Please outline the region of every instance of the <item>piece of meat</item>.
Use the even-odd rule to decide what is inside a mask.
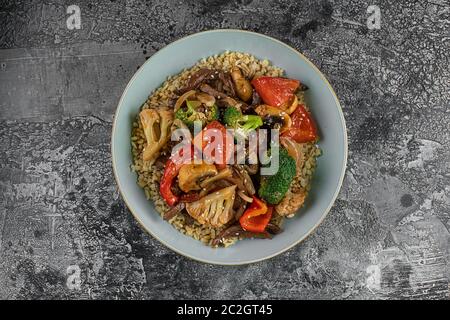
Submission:
[[[241,206],[237,209],[235,211],[235,220],[239,220],[241,216],[242,216],[246,209],[246,205],[243,205]]]
[[[224,91],[224,85],[222,81],[221,80],[217,80],[212,83],[210,83],[211,87],[220,92],[224,92],[226,94]]]
[[[251,238],[270,239],[272,239],[272,235],[266,231],[259,233],[247,231],[244,231],[240,233],[239,234],[240,239]]]
[[[299,209],[303,206],[307,194],[304,189],[300,189],[298,192],[294,193],[290,190],[287,192],[285,196],[280,203],[275,206],[275,209],[277,213],[281,216],[289,216],[294,215],[297,211]]]
[[[223,84],[222,90],[225,91],[228,95],[232,97],[236,97],[236,92],[234,84],[231,77],[229,73],[223,72],[219,72],[219,78]]]
[[[274,235],[278,234],[282,232],[282,230],[279,226],[274,223],[269,223],[266,227],[266,231]]]
[[[232,183],[237,185],[238,189],[243,191],[249,196],[255,195],[256,191],[251,178],[248,173],[242,165],[234,165],[233,168],[233,175],[230,177],[226,178],[226,180]]]
[[[180,202],[188,203],[197,201],[198,200],[201,198],[199,193],[187,193],[180,196]]]
[[[164,170],[164,167],[166,163],[169,158],[169,155],[167,154],[161,154],[156,160],[154,164],[155,167],[159,170]]]
[[[265,231],[261,233],[256,233],[243,230],[242,228],[239,224],[235,224],[221,231],[213,240],[211,244],[213,246],[217,246],[225,240],[230,238],[237,237],[242,238],[240,239],[249,238],[256,238],[271,239],[272,235]]]
[[[199,90],[213,96],[218,99],[222,99],[228,97],[225,93],[217,90],[210,86],[209,84],[204,83],[199,86]]]
[[[202,68],[192,75],[187,82],[185,86],[177,92],[180,94],[180,95],[188,91],[197,89],[203,82],[213,80],[211,79],[216,79],[218,74],[215,70],[208,69],[206,68]]]
[[[165,220],[169,220],[171,219],[181,212],[185,207],[185,203],[182,203],[182,202],[171,208],[166,212],[164,213],[163,217]]]
[[[245,201],[240,197],[236,197],[233,206],[233,208],[235,212],[234,217],[234,218],[237,222],[247,207],[247,202]]]
[[[184,224],[187,225],[192,226],[195,222],[195,220],[188,214],[187,213],[184,209],[181,213],[183,216],[185,220],[184,219]]]

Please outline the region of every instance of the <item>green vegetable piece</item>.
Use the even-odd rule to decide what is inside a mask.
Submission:
[[[212,107],[208,107],[204,106],[203,112],[199,112],[198,109],[202,104],[198,101],[194,101],[186,100],[186,107],[178,109],[175,113],[175,118],[179,119],[185,123],[188,127],[192,129],[195,121],[199,121],[202,123],[202,127],[206,125],[206,123],[219,119],[219,110],[217,106],[213,105]]]
[[[207,118],[208,122],[211,122],[215,120],[218,120],[220,115],[218,106],[214,104],[212,107],[207,109]]]
[[[226,108],[224,113],[223,115],[223,119],[226,125],[233,127],[238,123],[238,120],[242,117],[242,113],[236,108],[230,106]]]
[[[270,204],[274,205],[279,203],[283,198],[289,189],[292,182],[296,174],[296,162],[288,153],[285,148],[280,148],[279,153],[279,167],[278,172],[274,175],[261,177],[260,187],[258,191],[259,196]]]
[[[257,115],[245,115],[240,112],[237,108],[230,106],[225,110],[223,117],[224,121],[226,125],[233,128],[240,134],[245,136],[251,131],[263,125],[263,122],[261,117]]]

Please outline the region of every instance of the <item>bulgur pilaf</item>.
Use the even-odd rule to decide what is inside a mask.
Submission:
[[[219,117],[223,118],[225,111],[233,106],[229,103],[225,106],[219,104],[223,98],[218,93],[240,103],[235,106],[241,113],[261,118],[263,122],[259,124],[260,129],[265,126],[281,128],[286,125],[286,113],[290,113],[290,126],[298,124],[299,118],[294,114],[299,111],[288,110],[289,106],[285,105],[278,106],[283,112],[280,117],[272,114],[267,115],[262,107],[273,108],[268,106],[270,95],[259,93],[256,79],[283,79],[284,70],[270,64],[269,60],[260,60],[248,53],[228,52],[201,59],[196,65],[168,78],[160,87],[153,92],[142,106],[140,114],[133,123],[131,142],[133,159],[132,170],[137,173],[137,184],[143,188],[147,199],[153,201],[157,211],[180,232],[211,246],[228,246],[245,237],[269,237],[281,231],[282,224],[285,217],[292,217],[303,204],[310,189],[311,181],[316,165],[316,158],[322,153],[317,145],[317,131],[314,138],[307,141],[299,140],[298,130],[294,132],[295,127],[281,133],[281,146],[287,150],[288,162],[294,160],[294,173],[289,181],[288,190],[283,196],[282,200],[275,203],[270,195],[266,198],[261,186],[259,190],[243,189],[233,193],[233,198],[242,202],[237,209],[230,209],[232,214],[222,223],[201,220],[195,211],[194,203],[202,200],[197,196],[203,189],[189,188],[180,184],[181,176],[177,180],[179,185],[171,188],[178,200],[170,207],[160,191],[163,175],[174,144],[170,140],[170,134],[180,122],[173,119],[181,119],[189,128],[189,122],[182,116],[192,101],[186,100],[176,104],[186,92],[196,91],[190,95],[206,104],[200,106],[207,108],[214,104],[208,104],[208,98],[218,106],[219,115],[213,120],[209,118],[205,108],[204,115],[202,127]],[[255,198],[260,200],[262,206],[266,206],[265,216],[270,211],[269,221],[262,232],[252,232],[254,226],[247,227],[242,222],[247,212],[259,202],[250,201]],[[165,118],[170,126],[167,139],[159,132],[156,141],[161,144],[150,146],[147,126],[157,124],[162,127]],[[293,98],[299,106],[303,106],[304,113],[309,115],[309,109],[305,103],[304,95],[307,88],[295,79],[299,85],[288,102],[293,104]],[[238,92],[240,83],[235,81],[240,72],[243,80],[253,85],[251,105],[249,99],[244,102],[240,97],[246,97]],[[211,85],[211,80],[206,77],[203,83],[195,83],[201,74],[211,74],[216,79]],[[158,117],[158,121],[148,124],[142,113],[146,109],[149,117]],[[258,174],[250,174],[253,182],[257,186]],[[193,199],[182,202],[183,195],[193,196]],[[191,174],[195,167],[191,167],[186,174]],[[229,183],[221,187],[231,188]],[[240,210],[240,217],[234,216]],[[235,170],[232,165],[226,167]],[[227,234],[227,228],[233,232]],[[214,167],[207,167],[214,172]],[[191,209],[186,213],[186,206]],[[222,168],[214,174],[226,169]]]

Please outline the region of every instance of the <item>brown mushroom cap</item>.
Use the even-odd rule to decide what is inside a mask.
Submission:
[[[181,190],[187,193],[188,192],[194,190],[200,190],[201,186],[200,184],[203,179],[213,176],[217,175],[218,172],[215,165],[203,162],[199,164],[192,163],[181,166],[178,176],[178,184]]]

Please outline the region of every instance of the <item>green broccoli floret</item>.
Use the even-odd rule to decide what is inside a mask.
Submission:
[[[292,182],[296,174],[296,163],[294,159],[288,153],[284,148],[279,148],[279,168],[276,174],[269,176],[265,176],[261,177],[260,187],[258,191],[259,196],[270,204],[278,204],[283,198],[289,189]]]
[[[235,129],[239,133],[245,136],[251,131],[263,125],[263,122],[261,117],[257,115],[245,115],[240,112],[237,108],[229,106],[225,111],[223,115],[223,118],[226,125]]]
[[[192,129],[195,121],[199,121],[202,123],[202,127],[207,123],[219,119],[219,109],[215,104],[211,107],[204,107],[201,112],[197,110],[202,104],[198,101],[192,101],[186,100],[186,107],[178,109],[175,113],[175,118],[179,119],[185,123],[188,127]]]
[[[207,118],[207,122],[211,122],[219,119],[220,114],[218,106],[214,104],[212,108],[207,109],[207,114],[206,112]]]
[[[234,126],[234,124],[242,117],[242,113],[236,108],[230,106],[226,108],[223,115],[223,119],[225,123],[226,124],[230,126]]]

